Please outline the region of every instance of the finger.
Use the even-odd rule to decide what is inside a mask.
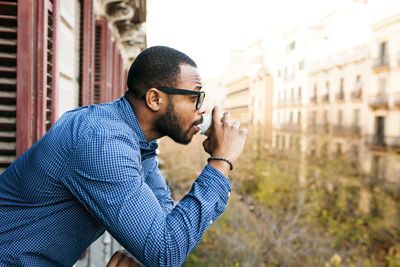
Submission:
[[[230,124],[230,113],[229,112],[225,112],[223,118],[223,122],[226,124]]]
[[[134,260],[128,256],[127,255],[123,255],[125,256],[119,260],[121,261],[119,261],[117,267],[130,267],[137,266]]]
[[[219,111],[219,106],[216,105],[213,109],[212,112],[212,116],[213,124],[216,125],[220,125],[222,124],[219,117],[220,112]]]
[[[116,267],[118,263],[121,259],[123,256],[124,255],[119,252],[121,251],[116,251],[113,255],[110,260],[106,266],[107,267]]]
[[[240,121],[236,120],[232,123],[232,126],[237,129],[239,129],[240,125]]]

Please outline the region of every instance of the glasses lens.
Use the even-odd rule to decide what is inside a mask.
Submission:
[[[200,109],[202,105],[205,98],[205,94],[206,93],[202,92],[201,93],[198,97],[196,108],[198,110]]]

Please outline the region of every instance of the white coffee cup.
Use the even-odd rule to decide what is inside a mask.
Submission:
[[[202,134],[208,136],[210,133],[210,127],[212,124],[212,112],[210,112],[204,116],[202,124],[198,125],[198,126],[200,129],[200,134]],[[220,113],[219,116],[222,122],[222,117],[223,117]]]

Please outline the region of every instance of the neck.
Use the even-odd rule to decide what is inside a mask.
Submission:
[[[152,141],[160,138],[164,136],[159,133],[159,132],[155,130],[153,126],[157,118],[155,112],[152,111],[146,106],[144,101],[140,99],[135,98],[127,93],[126,97],[139,123],[139,124],[143,131],[146,138],[147,142],[151,142]]]

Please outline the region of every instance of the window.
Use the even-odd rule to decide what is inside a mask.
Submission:
[[[340,81],[340,89],[339,87],[340,93],[342,93],[344,92],[344,78],[341,78]]]
[[[297,121],[299,125],[301,122],[301,111],[298,111],[298,114]]]
[[[341,109],[339,110],[338,111],[338,126],[342,126],[343,122],[343,110]]]
[[[311,116],[312,124],[313,125],[317,124],[316,123],[317,117],[317,112],[318,111],[314,110],[312,112],[312,118]]]
[[[302,59],[299,63],[299,70],[304,70],[305,66],[305,61],[303,60]]]
[[[355,126],[359,126],[360,120],[360,109],[354,109],[353,113],[354,113],[353,119],[354,117],[353,125]]]
[[[81,25],[80,40],[81,38],[80,51],[81,56],[80,73],[81,80],[80,89],[80,96],[79,105],[89,105],[94,103],[94,76],[95,40],[95,22],[93,2],[92,0],[82,0],[81,3]]]
[[[379,92],[378,93],[379,95],[383,95],[385,93],[386,89],[386,78],[379,78],[378,81],[378,88]]]
[[[336,153],[339,157],[342,153],[342,144],[341,143],[337,143],[336,146]]]
[[[361,75],[357,75],[356,78],[356,87],[357,89],[361,87]]]
[[[386,163],[383,157],[377,155],[373,155],[372,159],[371,170],[371,175],[376,179],[385,179],[386,167]]]
[[[292,123],[293,123],[293,111],[290,111],[289,118],[289,122]]]
[[[289,50],[294,50],[296,46],[296,42],[294,41],[292,41],[289,45]]]
[[[298,98],[301,99],[302,95],[302,89],[301,85],[298,89]]]
[[[111,101],[112,97],[113,56],[113,47],[111,31],[109,29],[107,20],[96,20],[95,37],[95,57],[94,90],[94,103],[96,104]]]
[[[24,152],[48,130],[56,119],[55,105],[57,92],[55,87],[57,75],[56,65],[56,47],[58,16],[57,5],[48,0],[33,1],[17,1],[0,1],[0,58],[0,100],[1,104],[0,111],[0,172],[9,166],[13,160]]]

